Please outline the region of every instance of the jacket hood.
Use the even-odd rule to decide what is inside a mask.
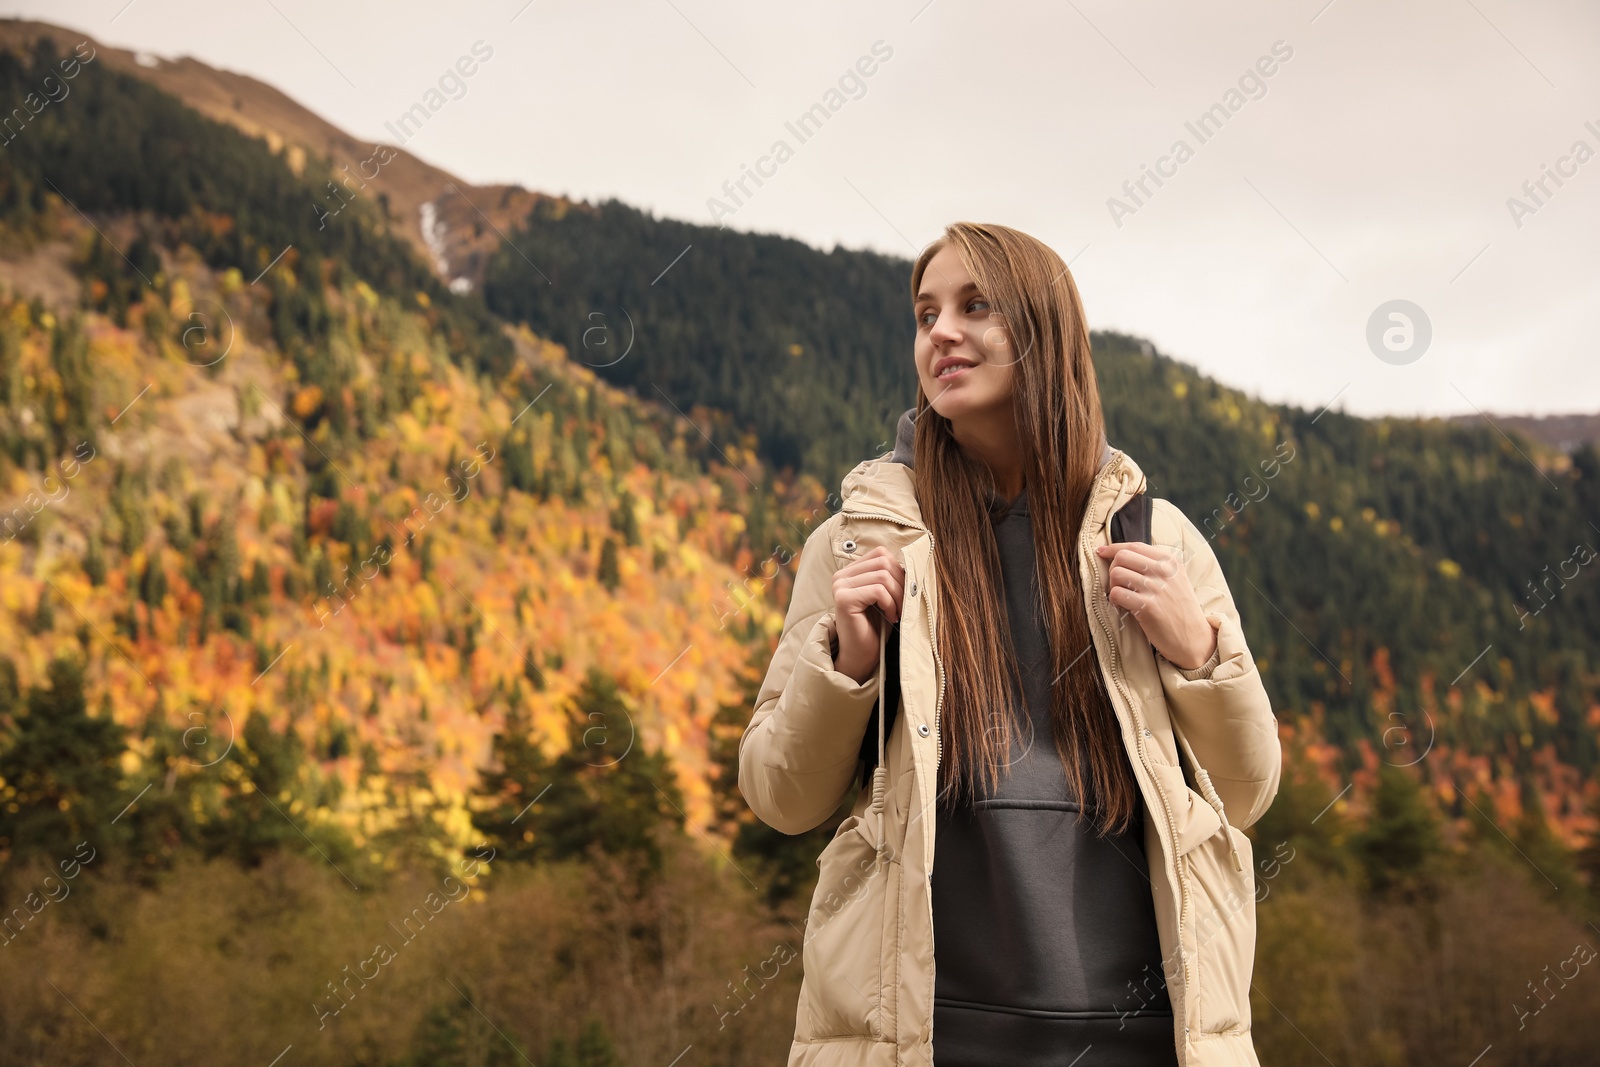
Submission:
[[[914,467],[915,415],[916,408],[912,407],[907,409],[898,419],[895,446],[892,456],[893,461],[909,467]]]
[[[860,464],[845,476],[842,485],[842,507],[848,510],[886,513],[915,526],[922,526],[920,511],[916,501],[910,472],[914,469],[915,415],[916,408],[912,407],[903,412],[897,423],[895,447],[892,452]],[[1085,517],[1086,524],[1102,524],[1119,507],[1135,494],[1145,490],[1145,475],[1130,456],[1111,447],[1102,432],[1099,477]],[[1113,478],[1107,479],[1109,465],[1120,455],[1121,461]]]

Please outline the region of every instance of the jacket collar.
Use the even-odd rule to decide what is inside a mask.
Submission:
[[[859,464],[844,477],[841,488],[842,511],[887,515],[918,528],[925,528],[915,496],[912,475],[914,455],[914,407],[903,413],[898,421],[895,450]],[[1102,449],[1096,481],[1084,519],[1085,527],[1096,528],[1104,524],[1113,512],[1134,495],[1146,488],[1146,477],[1133,459],[1120,450],[1112,448],[1102,435]]]

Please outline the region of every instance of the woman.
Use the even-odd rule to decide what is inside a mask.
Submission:
[[[807,926],[791,1065],[1147,1064],[1254,1065],[1249,995],[1256,925],[1250,827],[1276,796],[1281,766],[1276,721],[1208,539],[1169,501],[1150,499],[1148,542],[1111,537],[1144,499],[1145,477],[1129,456],[1108,446],[1082,306],[1068,269],[1047,245],[1007,227],[956,222],[917,259],[912,274],[918,402],[901,419],[895,452],[859,465],[843,479],[843,506],[807,538],[781,637],[741,743],[739,786],[758,818],[790,835],[820,826],[848,795],[864,752],[872,778],[824,851]],[[899,689],[885,716],[874,705]]]

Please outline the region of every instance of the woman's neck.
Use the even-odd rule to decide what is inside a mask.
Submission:
[[[952,434],[964,451],[987,466],[993,476],[996,494],[1008,502],[1014,500],[1024,489],[1023,456],[1022,445],[1012,415],[1008,410],[1001,416],[984,419],[968,419],[951,423]]]

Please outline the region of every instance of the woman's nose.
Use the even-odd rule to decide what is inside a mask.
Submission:
[[[930,337],[936,344],[958,342],[962,335],[956,327],[954,318],[940,314],[930,331]]]

